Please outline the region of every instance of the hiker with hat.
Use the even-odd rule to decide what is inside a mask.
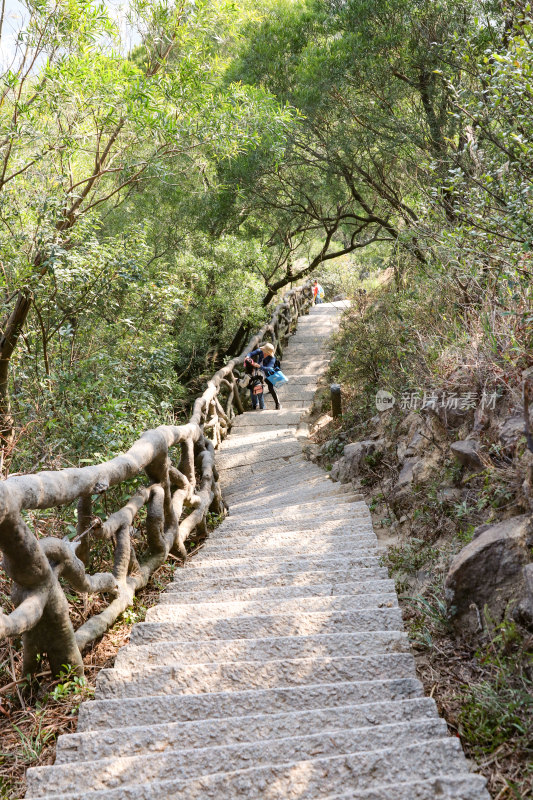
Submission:
[[[273,385],[269,380],[268,376],[274,372],[279,365],[274,355],[275,351],[274,345],[269,342],[265,342],[256,349],[247,354],[244,365],[255,370],[260,370],[264,374],[267,387],[274,400],[276,411],[281,408],[278,397]],[[261,410],[265,409],[263,392],[254,391],[253,379],[250,385],[252,408]]]

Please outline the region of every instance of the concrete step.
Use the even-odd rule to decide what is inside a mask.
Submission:
[[[278,394],[282,402],[290,400],[301,400],[308,401],[312,400],[316,391],[315,387],[309,388],[305,388],[301,385],[296,385],[292,386],[289,382],[280,388]]]
[[[257,479],[250,483],[249,479],[242,482],[228,492],[229,496],[235,494],[239,499],[243,494],[259,493],[272,489],[287,488],[290,486],[305,488],[316,486],[327,488],[334,488],[340,490],[351,491],[352,486],[345,484],[340,484],[332,481],[327,474],[315,467],[312,471],[308,469],[299,473],[295,473],[292,469],[285,470],[281,469],[278,477],[270,475],[262,479]]]
[[[317,490],[297,491],[292,488],[284,494],[278,493],[268,505],[264,503],[264,499],[248,498],[237,504],[230,505],[231,515],[245,517],[258,511],[268,513],[272,516],[280,516],[298,514],[302,514],[302,506],[314,506],[315,515],[322,515],[322,510],[327,504],[327,508],[334,507],[337,518],[345,506],[351,506],[360,503],[361,494],[341,492],[324,492],[322,498]],[[358,508],[356,516],[367,516],[366,511],[362,513]],[[348,507],[348,515],[352,515],[353,510]]]
[[[351,490],[350,484],[341,484],[331,479],[330,475],[311,462],[306,461],[295,470],[292,464],[287,465],[283,461],[278,467],[274,475],[266,473],[264,477],[258,476],[251,482],[249,478],[240,482],[240,485],[232,486],[230,490],[232,492],[238,491],[240,496],[242,491],[248,492],[253,491],[258,491],[265,486],[273,485],[274,487],[290,485],[284,481],[290,481],[290,484],[305,486],[316,484],[331,488]]]
[[[286,359],[284,359],[283,370],[284,374],[291,380],[291,374],[296,373],[311,376],[315,378],[321,375],[327,368],[329,364],[328,359],[319,359],[315,358],[311,359],[305,359],[305,363],[300,359],[290,356]]]
[[[320,532],[329,533],[344,531],[349,533],[372,532],[372,520],[369,514],[363,513],[341,515],[337,514],[324,517],[320,514],[304,513],[300,514],[296,513],[297,509],[290,509],[284,514],[278,514],[276,519],[267,518],[263,520],[258,508],[256,515],[233,512],[230,505],[228,514],[223,521],[211,534],[216,538],[228,531],[245,527],[244,530],[252,534],[269,530],[278,531],[299,531],[320,534]],[[251,520],[251,526],[247,525]]]
[[[299,517],[308,520],[335,521],[339,519],[348,524],[351,520],[371,519],[367,505],[360,499],[361,495],[355,492],[352,486],[348,484],[336,495],[323,498],[320,504],[316,503],[315,494],[308,491],[312,485],[307,487],[306,497],[306,484],[300,481],[289,483],[287,488],[297,494],[301,486],[303,495],[299,503],[288,502],[279,498],[275,501],[276,505],[269,508],[269,503],[264,501],[268,491],[268,481],[264,485],[260,484],[254,489],[255,495],[251,492],[248,497],[243,498],[243,502],[256,504],[250,508],[244,506],[236,507],[237,496],[233,494],[229,495],[223,491],[229,508],[227,521],[237,518],[241,520],[253,518],[268,512],[270,517],[276,516],[276,522],[281,523],[287,520]],[[285,473],[275,475],[276,482],[282,481]],[[319,484],[327,491],[329,487],[325,484]],[[289,481],[290,471],[287,475]]]
[[[141,664],[149,667],[154,665],[161,666],[182,662],[190,664],[253,660],[271,660],[319,657],[340,657],[359,656],[364,657],[378,653],[406,653],[410,652],[406,634],[400,631],[374,631],[369,633],[319,634],[308,636],[271,637],[243,640],[209,640],[189,642],[169,641],[144,645],[128,644],[119,651],[115,664],[116,668],[136,669]]]
[[[299,585],[272,586],[243,588],[233,587],[221,591],[216,585],[202,591],[184,592],[179,581],[169,583],[166,592],[179,595],[180,604],[215,603],[222,603],[236,601],[282,600],[303,597],[320,597],[334,595],[359,595],[394,591],[394,581],[389,579],[383,580],[378,579],[361,582],[343,583],[315,583]],[[165,592],[161,596],[161,602],[164,602]]]
[[[270,496],[273,504],[280,504],[280,508],[293,506],[295,497],[302,502],[309,500],[322,501],[329,501],[333,498],[351,498],[351,502],[355,502],[354,497],[361,497],[354,490],[350,483],[336,486],[326,481],[315,478],[310,478],[304,481],[300,478],[290,481],[289,475],[286,482],[282,479],[286,476],[282,475],[269,487],[268,480],[241,493],[225,492],[224,497],[229,507],[230,515],[235,516],[249,504],[265,505],[265,498]]]
[[[216,460],[217,466],[221,469],[229,469],[244,466],[257,461],[263,463],[269,460],[276,460],[289,456],[301,454],[301,446],[298,440],[294,439],[292,440],[281,440],[273,444],[261,443],[257,445],[251,445],[239,447],[235,447],[219,453]]]
[[[293,474],[294,467],[305,468],[306,474],[311,474],[309,470],[310,464],[301,453],[300,454],[286,458],[281,465],[279,460],[270,461],[266,461],[262,464],[255,462],[238,467],[227,468],[219,468],[221,484],[225,488],[235,482],[241,482],[245,480],[251,483],[258,478],[266,479],[269,476],[273,476],[280,477],[284,474]]]
[[[300,410],[304,411],[311,408],[312,402],[308,400],[294,399],[289,399],[285,400],[284,398],[280,400],[287,409],[288,410]]]
[[[242,449],[245,447],[256,446],[260,444],[273,442],[277,444],[283,441],[294,441],[294,433],[290,428],[286,428],[281,424],[274,428],[258,433],[246,430],[234,433],[222,441],[220,448],[218,452],[221,453]],[[259,412],[255,412],[255,419]]]
[[[259,471],[256,464],[250,465],[250,471],[244,473],[242,468],[225,470],[230,473],[232,492],[235,485],[240,484],[247,487],[251,487],[262,482],[266,483],[270,480],[279,481],[284,476],[307,479],[313,477],[327,478],[327,476],[320,468],[305,459],[301,452],[296,456],[292,456],[288,458],[275,461],[266,461],[263,465],[263,469]]]
[[[240,522],[238,516],[232,516],[230,508],[230,514],[217,528],[210,532],[208,540],[210,545],[234,542],[238,543],[254,541],[262,542],[275,541],[279,539],[300,537],[303,541],[307,537],[313,540],[326,540],[333,537],[344,538],[368,538],[373,542],[375,535],[373,531],[371,519],[367,518],[352,520],[348,523],[343,520],[337,520],[321,521],[319,526],[299,521],[280,520],[279,523],[268,522],[263,525],[257,524],[251,529]]]
[[[324,512],[315,510],[313,514],[311,503],[308,509],[291,507],[280,510],[273,510],[268,513],[268,509],[258,508],[232,513],[231,506],[228,515],[222,523],[224,530],[234,528],[244,528],[252,533],[269,528],[309,531],[319,532],[327,527],[332,530],[337,529],[354,530],[358,527],[368,531],[371,529],[371,518],[365,507],[357,507],[355,502],[340,503]]]
[[[265,498],[266,490],[261,493],[255,492],[242,495],[239,501],[235,496],[230,504],[233,514],[244,512],[250,508],[256,508],[262,504],[268,505],[269,509],[280,509],[298,507],[303,503],[312,502],[318,510],[323,501],[333,501],[343,503],[358,502],[356,493],[346,491],[346,487],[330,486],[319,484],[315,486],[307,486],[299,484],[294,484],[284,488],[278,487],[270,491],[268,504],[265,504]]]
[[[329,684],[297,687],[212,693],[197,695],[170,695],[109,700],[95,700],[81,704],[78,722],[78,732],[130,726],[133,720],[138,725],[149,725],[156,720],[160,724],[172,722],[227,718],[242,716],[300,711],[420,698],[424,696],[422,684],[414,678]]]
[[[177,569],[173,577],[178,591],[190,592],[196,590],[201,591],[210,590],[216,586],[219,590],[258,588],[289,586],[302,586],[320,583],[351,583],[355,581],[384,580],[388,579],[388,573],[385,567],[373,568],[353,568],[336,565],[333,569],[324,568],[305,571],[297,571],[289,572],[270,570],[261,572],[250,569],[248,573],[216,575],[216,580],[213,573],[208,570],[206,574],[186,569]]]
[[[365,502],[361,501],[352,500],[350,494],[346,494],[322,503],[318,508],[315,502],[307,500],[299,504],[298,511],[292,508],[287,510],[283,517],[287,519],[301,517],[301,518],[332,519],[337,519],[341,518],[347,521],[351,518],[370,518],[370,513]],[[279,507],[272,511],[265,502],[265,507],[257,511],[260,513],[279,517]],[[241,510],[238,515],[242,519],[249,519],[254,517],[253,513],[246,513]]]
[[[80,762],[73,771],[69,764],[32,768],[27,771],[28,797],[42,797],[52,783],[56,794],[72,792],[80,785],[91,786],[91,793],[117,787],[117,774],[120,774],[120,788],[155,781],[168,781],[185,780],[201,776],[227,772],[283,762],[289,753],[292,759],[300,761],[314,760],[317,756],[324,757],[350,752],[356,747],[359,753],[395,747],[399,748],[409,746],[414,740],[419,743],[432,741],[436,744],[446,738],[446,724],[440,719],[431,719],[383,726],[375,730],[350,728],[336,731],[332,730],[325,735],[321,732],[305,736],[300,735],[251,743],[209,747],[199,750],[174,744],[168,752],[126,757],[108,757],[95,762]]]
[[[249,464],[238,467],[225,467],[217,462],[217,468],[219,469],[220,483],[223,489],[234,482],[245,480],[252,481],[258,477],[263,477],[269,474],[281,475],[279,459],[262,462],[253,462]],[[297,466],[309,468],[309,463],[301,453],[282,460],[287,473]]]
[[[347,526],[362,522],[371,523],[371,518],[365,503],[339,501],[334,504],[322,504],[320,510],[312,503],[293,507],[275,508],[271,509],[260,507],[244,510],[231,514],[231,507],[227,523],[228,527],[233,523],[247,526],[252,530],[256,530],[258,525],[265,526],[296,524],[301,524],[303,528],[310,528],[316,530],[320,530],[324,524],[330,524],[335,521],[340,521]]]
[[[297,464],[307,470],[314,465],[304,458],[301,449],[301,445],[299,451],[295,446],[294,451],[288,454],[271,457],[272,453],[263,460],[261,474],[265,474],[271,471],[277,472],[281,469],[286,469]],[[217,455],[216,462],[218,467],[226,471],[230,470],[233,476],[239,476],[239,472],[232,472],[239,468],[238,465],[223,465],[223,454]],[[261,421],[262,415],[268,413],[266,409],[263,411],[252,412],[257,416],[257,424],[262,425]],[[257,468],[256,462],[252,462],[249,466]],[[247,465],[243,463],[240,467],[241,470]],[[253,472],[248,474],[248,479],[252,476]],[[300,444],[296,438],[294,444]],[[249,433],[254,433],[252,428]]]
[[[102,669],[98,674],[95,696],[99,699],[163,695],[188,695],[223,691],[228,692],[237,691],[243,687],[260,689],[373,679],[384,680],[393,675],[397,678],[407,678],[415,672],[413,655],[406,653],[380,654],[363,657],[318,657],[274,660],[264,663],[257,661],[236,661],[208,664],[187,664],[182,661],[168,666],[139,666],[133,669]]]
[[[355,580],[386,579],[388,575],[386,568],[379,566],[379,559],[375,559],[375,566],[362,566],[355,558],[352,564],[341,559],[310,557],[303,561],[278,562],[274,564],[265,564],[243,565],[233,568],[229,566],[217,567],[221,562],[206,562],[205,566],[187,567],[175,571],[175,582],[180,582],[184,590],[190,591],[195,588],[202,590],[216,584],[222,589],[232,586],[247,587],[257,587],[330,582],[329,576],[335,574],[335,581],[351,582]]]
[[[315,612],[295,614],[263,615],[235,617],[231,619],[197,619],[181,622],[147,622],[139,623],[132,629],[130,641],[136,644],[167,640],[176,640],[189,641],[211,639],[254,639],[268,636],[275,637],[311,635],[321,633],[403,630],[401,614],[397,608],[379,608],[362,610],[355,612]]]
[[[228,745],[289,737],[296,732],[301,736],[348,728],[368,728],[375,729],[397,723],[406,723],[417,720],[432,720],[438,716],[434,700],[427,698],[404,700],[326,708],[262,715],[240,716],[223,719],[212,719],[188,722],[173,722],[160,724],[109,729],[62,735],[58,738],[56,764],[94,760],[107,757],[112,753],[116,756],[132,756],[152,752],[163,752],[175,746],[178,741],[186,742],[188,748],[200,748],[213,746],[219,742]]]
[[[277,611],[282,614],[293,614],[301,612],[330,611],[351,611],[372,608],[385,608],[398,607],[397,594],[393,591],[387,594],[368,594],[322,597],[301,597],[283,600],[278,598],[264,599],[256,601],[239,601],[216,603],[198,603],[193,608],[188,604],[181,604],[179,593],[162,593],[160,604],[148,610],[147,621],[176,621],[193,617],[208,618],[228,618],[238,616],[267,614],[271,615]]]
[[[377,538],[373,540],[370,535],[354,537],[340,537],[337,541],[333,540],[318,542],[304,535],[298,545],[291,543],[290,552],[293,557],[305,556],[326,558],[332,555],[341,554],[377,556],[381,556],[384,550],[378,546]],[[268,559],[285,559],[288,552],[287,545],[283,540],[270,542],[271,546],[251,541],[240,541],[233,547],[225,547],[219,539],[217,548],[211,548],[207,541],[197,557],[197,563],[201,564],[242,558],[258,559],[259,564]]]
[[[334,488],[345,493],[354,492],[351,484],[335,484],[324,476],[316,472],[307,472],[303,474],[296,474],[289,470],[281,470],[275,475],[270,474],[262,479],[258,478],[251,483],[249,479],[235,484],[225,491],[225,497],[231,506],[242,499],[254,497],[265,499],[269,492],[276,492],[280,490],[287,490],[294,487],[295,490],[305,490],[316,486],[325,490]]]
[[[254,552],[289,550],[293,554],[305,552],[310,554],[315,553],[326,552],[335,548],[342,552],[355,548],[365,547],[374,548],[378,546],[378,540],[374,533],[350,534],[327,534],[321,537],[318,533],[298,531],[284,534],[236,534],[223,538],[207,539],[204,546],[204,557],[213,557],[217,554],[230,556],[241,551],[252,556]]]
[[[310,354],[296,353],[288,352],[283,359],[283,372],[290,378],[291,372],[296,372],[303,375],[310,374],[319,374],[327,368],[329,364],[329,359],[328,355],[324,353]]]
[[[290,427],[298,424],[301,418],[301,414],[284,409],[276,410],[270,407],[261,412],[246,412],[234,418],[232,422],[232,433],[246,430],[247,427],[257,424],[265,425],[269,424],[277,426],[281,426]],[[306,384],[296,384],[300,386]]]
[[[280,561],[279,556],[261,558],[255,555],[252,566],[248,557],[209,560],[191,559],[180,571],[181,581],[190,576],[200,577],[202,576],[211,577],[215,582],[219,577],[226,578],[230,573],[236,576],[270,573],[274,577],[286,573],[314,571],[320,572],[347,569],[357,570],[358,568],[376,570],[375,578],[381,576],[380,558],[376,555],[360,555],[356,552],[341,554],[315,555],[297,554]]]
[[[292,337],[288,349],[287,347],[285,358],[298,356],[299,357],[323,357],[331,358],[331,349],[328,345],[327,340],[323,337],[317,336],[316,339],[319,340],[314,343],[311,341],[298,341],[297,337]]]
[[[260,441],[266,441],[275,442],[294,439],[294,426],[274,426],[270,425],[261,430],[255,430],[255,426],[252,428],[232,429],[230,436],[223,440],[218,452],[226,452],[244,444],[256,444]],[[259,419],[257,411],[254,417],[254,419],[259,426]],[[266,413],[266,409],[262,413]]]
[[[365,539],[358,538],[357,540],[344,537],[336,542],[332,541],[315,542],[307,540],[303,537],[300,547],[292,546],[290,552],[292,558],[306,557],[315,558],[327,558],[341,555],[343,559],[348,556],[355,558],[372,557],[381,557],[384,548],[378,549],[377,539],[372,540],[369,534]],[[246,546],[241,542],[239,547],[232,549],[222,547],[210,549],[208,541],[195,558],[197,566],[212,562],[229,561],[239,563],[244,559],[253,559],[256,564],[273,563],[281,559],[285,560],[289,551],[283,544],[272,543],[271,547],[258,545],[250,540]]]
[[[232,491],[226,495],[231,497],[231,505],[237,508],[239,504],[249,502],[253,499],[268,504],[267,498],[274,500],[287,500],[291,503],[290,492],[296,497],[304,498],[307,494],[324,497],[354,494],[351,484],[337,484],[327,480],[323,476],[310,474],[305,477],[298,475],[292,476],[290,472],[286,475],[282,472],[278,477],[274,476],[248,486],[239,492]]]
[[[265,432],[275,427],[276,423],[271,419],[266,418],[271,409],[269,408],[267,403],[267,408],[261,412],[260,419],[256,413],[254,422],[250,423],[246,426],[240,426],[237,430],[237,432],[247,430],[250,432],[258,431],[259,432]],[[286,409],[287,413],[295,413],[298,418],[294,423],[290,425],[290,429],[296,434],[301,423],[302,417],[306,412],[299,409]]]
[[[201,557],[203,552],[201,551],[198,558],[188,561],[183,571],[203,575],[212,572],[216,575],[220,572],[242,574],[250,574],[251,566],[250,559],[253,558],[253,570],[265,571],[270,570],[275,573],[285,572],[304,571],[323,568],[327,569],[337,565],[344,566],[380,569],[380,557],[375,549],[369,552],[365,549],[356,549],[344,553],[338,552],[329,552],[325,554],[297,554],[286,556],[281,561],[279,553],[263,556],[259,552],[252,555],[236,555],[232,557],[210,559]]]
[[[217,772],[189,778],[188,761],[178,762],[175,757],[169,765],[164,757],[146,759],[147,763],[161,768],[157,778],[145,782],[120,786],[123,767],[120,759],[114,766],[115,779],[110,787],[95,791],[76,790],[39,796],[69,800],[88,798],[95,800],[131,800],[132,796],[144,800],[176,799],[198,800],[208,798],[242,798],[248,800],[312,800],[345,790],[348,783],[355,790],[365,791],[376,784],[406,782],[415,775],[422,780],[430,780],[439,773],[455,777],[461,773],[467,774],[467,765],[456,738],[431,738],[419,743],[367,752],[355,750],[345,754],[303,759],[252,767],[231,772]],[[30,790],[29,797],[38,797]],[[319,752],[325,745],[318,744]]]

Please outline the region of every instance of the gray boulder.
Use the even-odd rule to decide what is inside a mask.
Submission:
[[[499,437],[503,450],[509,453],[512,453],[520,439],[525,436],[525,424],[523,414],[514,414],[504,420],[499,429]]]
[[[384,439],[379,439],[375,440],[365,440],[348,444],[344,448],[342,457],[334,463],[330,474],[333,479],[345,484],[358,478],[362,463],[365,457],[374,453],[383,451],[386,447],[386,443]]]
[[[470,439],[465,440],[460,440],[451,444],[450,448],[453,454],[461,465],[473,470],[483,469],[484,465],[479,453],[479,444],[476,440]]]
[[[500,622],[508,609],[516,605],[525,592],[524,579],[524,567],[529,561],[529,548],[533,541],[533,527],[530,515],[521,515],[490,526],[462,550],[452,561],[445,583],[446,598],[456,627],[462,631],[475,632],[483,625],[483,617],[485,606],[495,622]]]

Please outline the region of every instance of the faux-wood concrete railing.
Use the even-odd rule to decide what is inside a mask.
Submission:
[[[231,426],[232,418],[243,409],[237,381],[244,353],[219,370],[209,381],[203,394],[196,399],[189,423],[179,426],[162,426],[144,433],[127,452],[99,465],[12,477],[0,483],[0,546],[4,559],[4,569],[13,582],[12,598],[16,608],[9,614],[0,613],[0,637],[22,635],[24,648],[23,675],[35,672],[41,655],[47,655],[52,672],[57,675],[64,665],[71,665],[80,673],[84,670],[81,652],[85,646],[103,634],[132,602],[136,591],[146,585],[152,573],[164,563],[170,553],[186,558],[185,541],[193,534],[205,535],[207,513],[223,514],[224,508],[213,454]],[[310,284],[288,291],[275,310],[271,319],[248,344],[246,353],[268,337],[280,350],[299,314],[307,310],[313,298]],[[76,502],[77,506],[77,535],[73,538],[37,538],[24,521],[23,510],[54,508]],[[77,593],[103,593],[111,597],[104,611],[90,618],[75,631],[70,617],[68,602],[60,582],[60,577]],[[140,485],[126,504],[103,520],[93,515],[93,497],[104,493],[112,487],[142,475],[148,478],[146,485]],[[98,539],[112,545],[113,565],[109,572],[87,574],[92,545]],[[130,532],[135,517],[146,506],[146,550],[138,559]],[[172,447],[177,456],[175,466],[171,459]]]

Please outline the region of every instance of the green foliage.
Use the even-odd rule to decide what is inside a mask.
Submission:
[[[55,731],[48,729],[43,729],[43,720],[42,715],[38,711],[35,715],[35,723],[31,733],[26,733],[18,726],[13,724],[13,730],[16,731],[20,741],[17,756],[21,757],[25,764],[30,765],[34,762],[39,760],[44,749],[55,737]],[[0,753],[2,758],[12,758],[16,757],[13,753]]]
[[[47,5],[32,5],[10,68],[0,78],[4,90],[0,121],[4,134],[0,147],[0,289],[11,306],[20,290],[34,298],[20,343],[11,360],[11,411],[15,418],[16,446],[3,461],[12,471],[25,471],[39,464],[61,467],[66,443],[69,463],[95,453],[105,459],[126,448],[145,428],[179,419],[187,412],[192,380],[218,367],[239,325],[255,326],[263,320],[264,273],[269,261],[260,241],[227,234],[216,238],[200,231],[198,210],[202,196],[215,178],[217,162],[230,160],[266,141],[273,145],[293,116],[263,88],[239,84],[223,84],[219,79],[243,24],[257,15],[252,5],[201,0],[184,15],[180,6],[164,0],[154,4],[136,2],[131,9],[131,26],[143,43],[126,57],[115,25],[102,7],[84,0],[59,2],[51,16]],[[29,57],[36,59],[34,72],[23,67]],[[31,48],[24,56],[23,41]]]
[[[83,676],[79,676],[74,673],[71,667],[65,665],[59,677],[59,681],[55,687],[50,693],[50,697],[55,701],[59,701],[71,696],[78,696],[80,701],[88,698],[95,692],[92,688],[88,686],[87,681]]]
[[[427,597],[423,596],[407,597],[402,598],[417,611],[416,615],[409,625],[409,634],[411,639],[424,649],[430,650],[434,645],[433,638],[436,634],[440,636],[451,631],[450,611],[442,598],[433,593]]]
[[[530,641],[524,638],[515,624],[509,620],[493,627],[488,641],[476,655],[488,674],[486,679],[464,688],[462,710],[460,716],[460,734],[478,758],[494,752],[503,745],[512,748],[516,755],[528,755],[531,764],[531,743],[533,739],[533,684],[530,673],[532,654]]]
[[[383,558],[384,565],[388,567],[393,575],[397,573],[405,573],[413,575],[430,562],[434,561],[438,554],[438,550],[422,540],[415,537],[410,537],[409,541],[402,545],[388,547],[387,554]]]

